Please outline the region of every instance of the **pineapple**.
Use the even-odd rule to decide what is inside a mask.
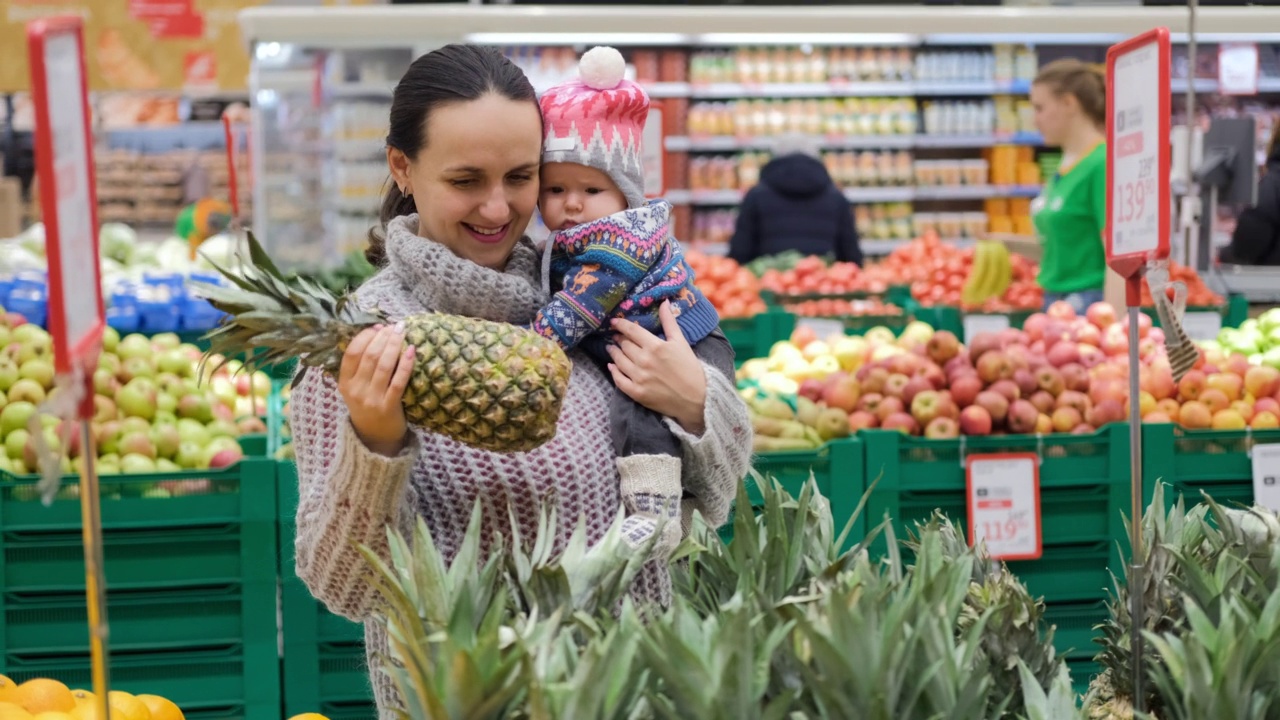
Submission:
[[[501,452],[528,451],[546,442],[554,435],[572,364],[558,344],[531,331],[507,324],[438,313],[424,313],[403,318],[406,341],[417,349],[412,375],[401,402],[409,423],[482,449]],[[206,357],[246,352],[245,368],[249,370],[296,356],[306,366],[319,367],[336,377],[347,345],[362,330],[387,320],[380,311],[368,312],[358,309],[347,294],[339,299],[308,279],[286,281],[250,232],[249,260],[241,273],[217,267],[233,287],[204,284],[199,290],[217,308],[230,316],[205,337],[212,343]]]

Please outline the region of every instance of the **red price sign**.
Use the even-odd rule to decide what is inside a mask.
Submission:
[[[1170,164],[1169,126],[1170,122],[1170,40],[1167,28],[1159,28],[1109,48],[1107,56],[1107,209],[1105,234],[1108,263],[1122,277],[1133,280],[1141,273],[1149,260],[1167,258],[1169,253],[1171,199],[1169,186]]]
[[[49,328],[54,341],[56,369],[61,373],[69,373],[75,364],[93,369],[105,324],[100,285],[97,210],[84,54],[82,20],[78,17],[60,17],[35,21],[28,26],[28,43],[35,114],[35,154],[46,234],[50,295]],[[83,418],[93,417],[92,391],[80,408]]]
[[[970,456],[967,461],[966,487],[969,535],[970,544],[984,543],[992,558],[1002,560],[1036,559],[1042,555],[1042,546],[1038,459],[1035,454],[992,454]]]

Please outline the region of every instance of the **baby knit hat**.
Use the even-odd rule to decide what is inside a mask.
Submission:
[[[606,173],[623,193],[630,209],[646,205],[640,141],[649,110],[649,99],[646,92],[637,84],[624,78],[626,62],[615,48],[600,46],[585,52],[579,63],[579,78],[550,88],[539,98],[546,130],[542,162],[562,162],[586,165]]]

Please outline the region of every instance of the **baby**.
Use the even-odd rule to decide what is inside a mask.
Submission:
[[[699,359],[731,374],[734,353],[718,327],[718,312],[693,284],[693,274],[670,231],[671,206],[664,201],[645,201],[640,142],[650,103],[642,87],[624,79],[625,62],[616,49],[600,46],[584,54],[579,67],[580,78],[549,89],[540,100],[546,128],[539,207],[543,220],[552,233],[543,254],[543,284],[555,296],[535,317],[533,329],[569,349],[579,346],[604,367],[611,361],[606,350],[612,339],[611,318],[626,318],[661,337],[660,305],[668,301],[681,331]],[[623,503],[629,515],[623,527],[627,540],[638,546],[662,528],[653,550],[655,557],[667,558],[682,538],[682,523],[681,448],[666,419],[617,391],[610,406],[611,432],[616,451]]]

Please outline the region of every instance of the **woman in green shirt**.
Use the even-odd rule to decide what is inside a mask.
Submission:
[[[1030,97],[1035,113],[1035,122],[1047,145],[1061,147],[1062,161],[1058,171],[1048,180],[1042,193],[1032,204],[1033,219],[1043,252],[1038,280],[1044,291],[1045,308],[1059,300],[1068,302],[1081,314],[1090,305],[1103,299],[1106,265],[1103,235],[1106,211],[1105,86],[1104,74],[1093,66],[1074,59],[1062,59],[1044,65],[1032,85]]]

